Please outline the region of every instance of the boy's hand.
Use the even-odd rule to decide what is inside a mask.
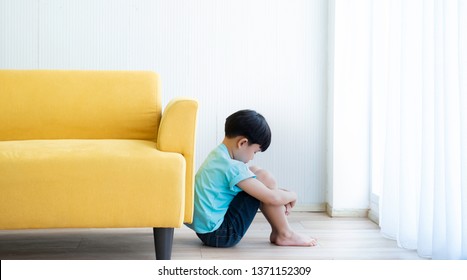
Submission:
[[[295,205],[296,203],[296,199],[295,197],[295,200],[293,200],[285,205],[285,214],[288,215],[290,214],[291,210]],[[295,196],[296,197],[296,195],[295,193],[290,191],[286,189],[282,189],[281,187],[282,192],[283,191],[289,192],[294,194]]]
[[[296,200],[294,200],[290,202],[285,205],[285,214],[288,215],[290,214],[291,210],[295,205],[296,204]]]
[[[291,203],[289,203],[285,205],[285,215],[287,216],[289,215],[292,208],[292,207]]]
[[[260,201],[266,204],[274,205],[279,206],[283,206],[287,204],[291,204],[290,205],[289,209],[294,207],[297,197],[296,193],[286,190],[274,188],[275,189],[271,189],[255,178],[248,178],[238,183],[237,186],[250,195],[254,197]]]

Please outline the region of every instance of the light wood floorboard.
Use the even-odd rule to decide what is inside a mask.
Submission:
[[[293,228],[298,232],[312,236],[318,239],[318,247],[281,247],[270,244],[269,239],[270,228],[262,214],[258,214],[244,239],[236,247],[223,249],[203,246],[194,233],[186,227],[175,230],[174,246],[172,256],[174,260],[243,259],[271,260],[275,259],[300,260],[329,260],[333,259],[346,260],[369,260],[422,259],[413,251],[399,248],[395,241],[384,238],[381,234],[378,226],[366,218],[331,218],[324,213],[294,212],[288,217]],[[62,259],[109,260],[113,259],[136,260],[154,259],[154,249],[152,229],[60,229],[58,230],[30,230],[0,231],[0,259],[4,260],[13,259],[36,259],[55,260]]]

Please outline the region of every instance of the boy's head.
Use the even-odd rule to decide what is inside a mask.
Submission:
[[[248,145],[256,144],[260,145],[260,148],[262,152],[266,151],[270,144],[271,140],[271,131],[269,126],[267,122],[264,117],[260,114],[253,110],[241,110],[234,113],[227,118],[225,124],[225,136],[228,138],[234,138],[238,136],[242,136],[248,139]]]

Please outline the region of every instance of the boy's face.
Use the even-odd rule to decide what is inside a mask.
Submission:
[[[261,149],[259,144],[255,144],[249,145],[248,140],[249,139],[244,138],[238,141],[237,148],[238,148],[234,154],[234,159],[237,160],[247,163],[251,160],[253,160],[254,157],[257,152],[261,152]]]

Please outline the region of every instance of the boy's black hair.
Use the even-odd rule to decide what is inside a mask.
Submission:
[[[265,118],[260,114],[253,110],[247,110],[238,111],[227,117],[225,124],[225,136],[229,138],[233,138],[239,136],[243,136],[247,138],[249,142],[249,145],[255,144],[259,144],[262,152],[266,151],[269,146],[271,142],[271,131],[269,126]]]

